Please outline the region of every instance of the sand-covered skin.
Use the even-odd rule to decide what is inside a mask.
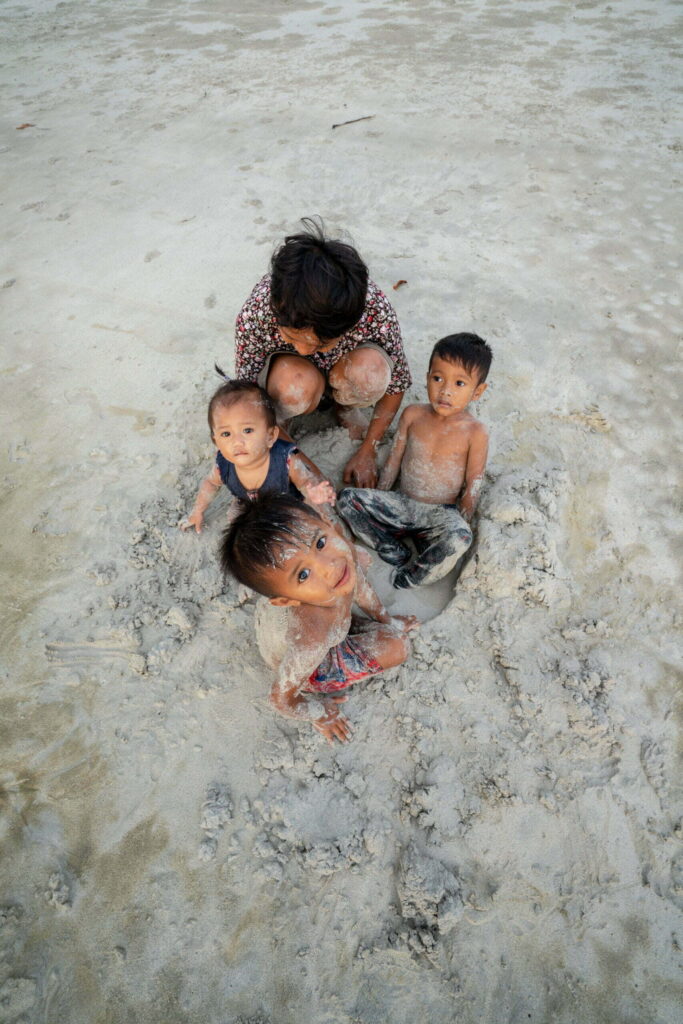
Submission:
[[[681,814],[674,479],[681,170],[679,8],[672,2],[306,2],[59,3],[37,0],[3,7],[3,289],[3,684],[0,720],[0,1020],[9,1024],[341,1024],[519,1022],[672,1024],[680,1019],[683,874]],[[270,681],[253,643],[253,604],[220,583],[214,553],[227,505],[225,494],[213,503],[201,538],[177,529],[210,465],[205,410],[215,360],[230,369],[233,319],[283,234],[309,213],[322,213],[332,231],[346,229],[397,308],[415,381],[409,401],[423,401],[427,355],[437,337],[454,330],[477,330],[495,349],[489,389],[476,410],[493,435],[475,550],[451,604],[424,626],[408,664],[359,688],[344,708],[356,731],[351,744],[330,749],[314,731],[273,715],[266,702]],[[335,483],[353,444],[325,421],[301,445]]]

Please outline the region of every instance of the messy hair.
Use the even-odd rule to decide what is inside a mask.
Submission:
[[[280,326],[295,329],[312,328],[320,341],[329,341],[349,331],[360,319],[365,308],[368,280],[368,268],[358,253],[351,245],[338,240],[326,239],[321,219],[302,218],[303,232],[287,236],[271,258],[271,306],[277,322]]]
[[[265,390],[257,384],[246,380],[228,378],[219,367],[215,365],[216,372],[224,379],[225,383],[216,390],[210,400],[208,410],[208,422],[210,431],[213,435],[214,412],[218,407],[227,408],[246,397],[254,399],[263,409],[267,425],[270,429],[276,425],[276,413],[272,399]]]
[[[454,363],[460,363],[469,374],[477,372],[480,384],[486,380],[493,357],[491,349],[487,342],[477,335],[465,332],[445,336],[436,343],[430,357],[430,368],[435,357]]]
[[[290,547],[308,543],[309,533],[306,529],[307,522],[310,530],[310,520],[321,520],[319,513],[288,494],[267,494],[246,504],[224,532],[219,549],[220,564],[224,574],[231,574],[239,582],[268,597],[279,596],[268,589],[263,573],[276,567],[278,554]]]

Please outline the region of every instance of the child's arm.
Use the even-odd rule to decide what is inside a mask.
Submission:
[[[320,707],[320,700],[316,695],[299,693],[303,681],[292,682],[288,685],[279,680],[272,687],[270,698],[271,702],[276,709],[286,717],[302,721],[309,721],[330,743],[336,738],[345,743],[351,738],[351,729],[348,720],[340,713],[337,705],[345,701],[345,697],[323,698],[325,713],[321,716],[315,713]]]
[[[356,558],[356,568],[357,580],[354,601],[363,612],[375,621],[387,624],[391,621],[391,617],[373,588]]]
[[[201,484],[194,506],[190,515],[179,524],[183,532],[193,526],[198,534],[202,532],[204,513],[215,497],[222,484],[218,467],[214,464],[212,470]]]
[[[377,488],[381,490],[390,490],[398,475],[407,440],[409,426],[412,419],[411,405],[402,412],[389,456],[380,473]]]
[[[288,462],[289,479],[299,490],[307,503],[313,505],[334,504],[336,500],[336,493],[331,483],[324,478],[321,472],[310,459],[301,452],[292,452]]]
[[[374,620],[384,624],[391,624],[398,627],[401,632],[406,632],[419,626],[419,620],[414,616],[391,616],[384,606],[381,600],[368,580],[356,557],[357,586],[354,596],[354,601],[362,611]]]
[[[469,522],[473,515],[478,501],[486,465],[488,450],[488,434],[483,424],[477,423],[474,428],[468,452],[465,474],[464,488],[459,504],[463,517]]]

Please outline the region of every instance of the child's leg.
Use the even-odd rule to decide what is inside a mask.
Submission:
[[[361,680],[403,663],[410,654],[410,645],[406,637],[393,626],[362,619],[354,621],[353,631],[339,644],[329,650],[325,658],[309,678],[306,692],[333,694],[340,693]]]
[[[407,588],[435,582],[449,573],[472,543],[472,533],[470,527],[453,505],[433,505],[421,504],[420,523],[415,532],[416,545],[419,552],[418,556],[409,567],[396,570],[393,581],[396,588]]]
[[[363,651],[366,658],[374,660],[379,666],[378,671],[384,671],[402,664],[409,657],[411,648],[409,640],[405,634],[398,631],[395,626],[380,623],[370,620],[361,620],[354,618],[352,627],[353,633],[347,638],[352,641],[356,649]]]
[[[396,566],[404,565],[411,557],[410,549],[398,538],[415,527],[414,517],[406,506],[406,498],[399,493],[360,488],[345,488],[340,494],[337,501],[337,511],[346,521],[356,536],[379,554],[384,561]]]

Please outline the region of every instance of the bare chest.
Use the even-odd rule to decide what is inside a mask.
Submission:
[[[416,499],[428,502],[451,503],[455,501],[462,487],[466,469],[469,446],[469,430],[459,428],[434,432],[422,426],[409,432],[401,467],[401,491]]]

